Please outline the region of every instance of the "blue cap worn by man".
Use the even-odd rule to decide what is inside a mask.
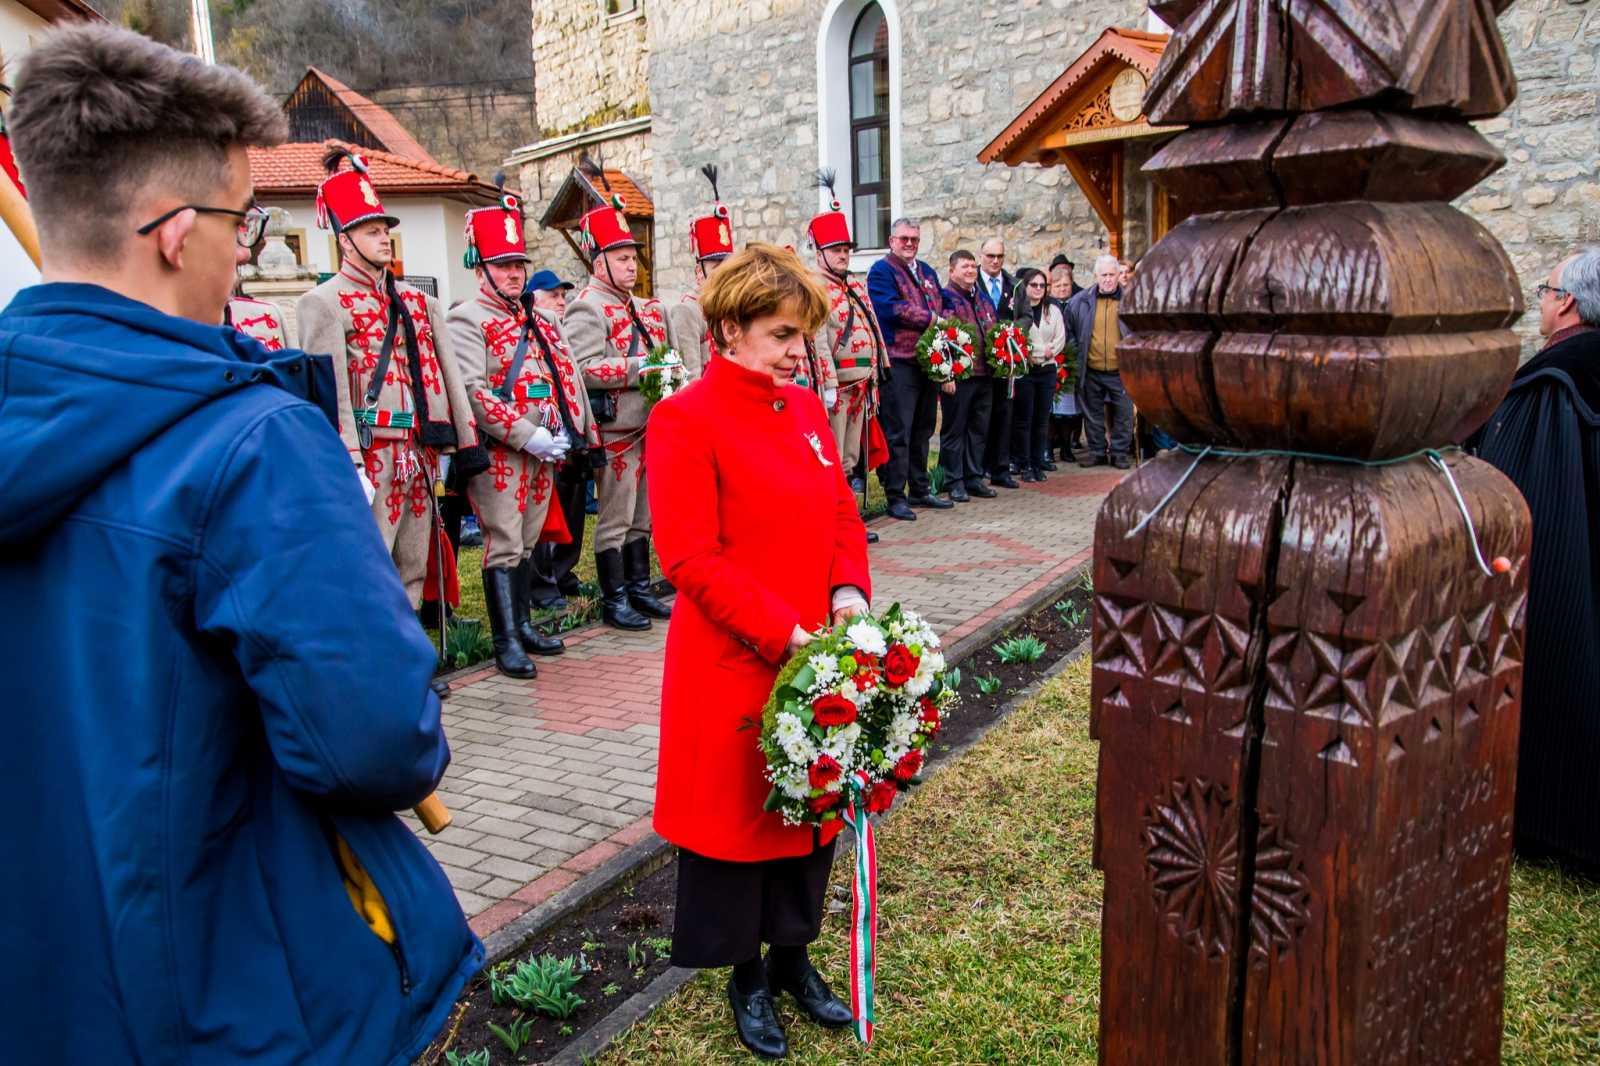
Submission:
[[[416,804],[436,786],[450,758],[429,681],[434,664],[331,419],[334,387],[327,359],[273,352],[220,323],[236,268],[258,231],[246,147],[281,143],[287,130],[279,107],[244,75],[103,25],[56,30],[25,58],[8,120],[39,228],[44,283],[22,291],[0,316],[0,435],[0,603],[6,738],[0,746],[0,778],[28,807],[6,827],[8,875],[0,884],[0,1027],[6,1063],[408,1063],[429,1043],[483,956],[439,867],[393,811]]]

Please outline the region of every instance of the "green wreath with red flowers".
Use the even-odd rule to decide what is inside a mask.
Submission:
[[[918,363],[929,377],[936,382],[941,383],[963,380],[971,374],[975,365],[978,336],[975,327],[955,318],[937,319],[929,326],[917,343],[916,356]]]
[[[1068,340],[1064,349],[1056,358],[1056,379],[1054,396],[1058,397],[1065,393],[1075,392],[1078,372],[1077,350],[1075,342]]]
[[[1027,331],[1021,323],[1010,321],[999,321],[988,332],[988,363],[996,377],[1003,379],[1025,376],[1030,370],[1030,349]]]

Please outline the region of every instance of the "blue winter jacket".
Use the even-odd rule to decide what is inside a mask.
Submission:
[[[9,1064],[405,1064],[427,1045],[483,956],[439,867],[393,811],[415,804],[436,786],[449,760],[438,702],[427,687],[435,659],[382,544],[343,445],[330,423],[332,378],[325,358],[268,351],[229,329],[175,318],[93,285],[45,284],[22,291],[0,316],[0,780],[7,787],[6,873],[0,884],[0,1059]],[[346,841],[381,893],[397,933],[392,949],[355,913],[335,858],[335,837]]]

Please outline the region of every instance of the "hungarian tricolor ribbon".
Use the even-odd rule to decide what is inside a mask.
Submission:
[[[1024,364],[1026,361],[1013,333],[1007,333],[1005,343],[1012,356],[1017,360],[1019,365]],[[1014,366],[1008,373],[1007,377],[1008,385],[1008,400],[1014,398],[1014,385],[1017,374],[1016,368]]]
[[[858,770],[846,783],[851,800],[846,811],[846,820],[856,835],[850,958],[851,1007],[855,1020],[856,1035],[862,1043],[870,1045],[874,1021],[874,1000],[878,906],[877,897],[877,863],[874,837],[865,802],[872,785],[866,773]]]

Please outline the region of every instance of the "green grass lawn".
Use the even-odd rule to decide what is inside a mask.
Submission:
[[[1090,863],[1096,747],[1087,737],[1088,661],[1082,660],[951,767],[910,796],[880,834],[879,1024],[870,1056],[846,1032],[829,1033],[798,1019],[791,999],[779,1002],[797,1063],[868,1061],[878,1064],[1032,1063],[1087,1064],[1096,1062],[1101,877]],[[1600,1063],[1600,886],[1544,864],[1518,863],[1514,866],[1508,946],[1504,1061],[1514,1066]],[[726,970],[701,976],[626,1035],[600,1060],[606,1063],[746,1064],[753,1061],[735,1038],[724,990]],[[840,994],[847,993],[848,919],[830,915],[812,956]],[[833,882],[845,883],[849,871],[838,868]]]

